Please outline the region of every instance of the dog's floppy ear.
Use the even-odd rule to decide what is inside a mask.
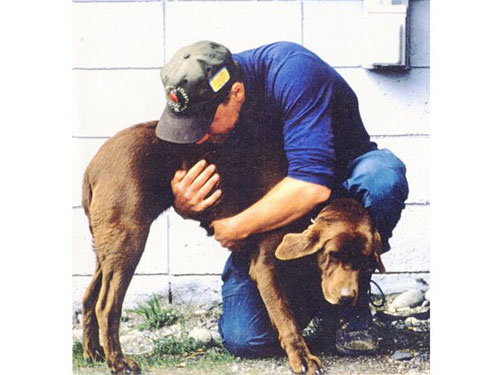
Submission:
[[[290,260],[300,258],[315,253],[321,248],[319,231],[314,229],[310,227],[303,232],[299,234],[294,233],[285,235],[282,241],[276,250],[275,255],[279,260]]]
[[[380,235],[377,230],[376,232],[375,230],[374,237],[373,248],[373,252],[377,265],[377,267],[381,273],[385,273],[386,271],[381,259],[382,247],[382,241]]]

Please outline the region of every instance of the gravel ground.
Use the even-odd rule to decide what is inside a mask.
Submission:
[[[352,358],[333,356],[320,356],[325,370],[324,375],[376,375],[395,374],[418,375],[428,375],[430,372],[429,360],[422,360],[418,359],[406,361],[397,361],[391,360],[390,355],[383,355],[379,356],[369,356]],[[143,374],[166,375],[266,375],[292,374],[292,372],[285,357],[276,359],[246,360],[237,360],[233,363],[217,363],[213,364],[205,362],[195,363],[185,367],[155,368],[143,369]],[[108,374],[109,370],[105,366],[98,368],[83,368],[75,371],[74,374],[89,375],[104,374]]]
[[[379,355],[375,356],[353,357],[320,356],[325,370],[324,375],[374,375],[391,374],[424,375],[430,374],[430,365],[429,360],[417,357],[407,361],[400,361],[392,360],[390,355]],[[233,363],[211,363],[204,361],[193,362],[185,367],[151,368],[143,369],[143,374],[166,375],[203,375],[207,374],[216,375],[265,375],[292,374],[286,358],[279,358],[252,360],[235,359]],[[96,368],[82,368],[75,370],[73,374],[87,375],[108,374],[109,370],[103,365]]]
[[[306,330],[305,335],[312,352],[321,358],[326,375],[334,374],[338,375],[347,374],[351,375],[388,374],[426,375],[430,374],[430,347],[429,343],[430,329],[430,300],[418,301],[417,306],[399,306],[396,310],[394,301],[397,296],[388,296],[388,304],[383,308],[373,309],[375,326],[380,334],[379,350],[376,355],[353,357],[339,356],[333,349],[333,344],[329,345],[328,338],[318,333],[318,320]],[[128,354],[142,356],[151,352],[154,340],[168,336],[179,337],[197,332],[212,338],[212,342],[221,342],[217,330],[217,320],[220,313],[220,306],[196,307],[176,306],[184,312],[181,323],[155,330],[140,331],[136,328],[141,318],[132,312],[125,312],[121,325],[121,340],[124,352]],[[292,374],[286,357],[259,359],[242,359],[234,356],[223,360],[211,361],[202,353],[187,355],[167,366],[143,366],[143,374],[168,375],[263,375]],[[74,366],[73,373],[83,375],[110,374],[105,364],[94,364],[90,366]],[[77,312],[74,322],[73,333],[74,341],[81,340],[81,330],[80,317]]]

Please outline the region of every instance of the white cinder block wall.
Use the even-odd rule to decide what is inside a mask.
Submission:
[[[236,52],[280,39],[297,42],[312,50],[337,69],[357,93],[365,126],[379,146],[392,149],[407,164],[410,194],[405,211],[391,241],[393,249],[383,256],[388,274],[376,277],[386,292],[398,292],[410,287],[420,287],[429,281],[429,142],[429,1],[410,0],[410,47],[411,69],[405,72],[390,72],[368,71],[360,67],[360,32],[363,2],[359,0],[287,1],[170,1],[164,0],[124,1],[77,0],[73,2],[73,76],[74,80],[73,163],[73,299],[75,308],[79,306],[94,269],[94,255],[87,223],[80,201],[82,175],[87,164],[105,140],[124,127],[140,122],[158,119],[165,104],[163,88],[159,78],[159,70],[179,47],[203,39],[218,41]],[[170,296],[174,302],[206,302],[220,299],[220,274],[228,253],[211,238],[207,238],[196,223],[183,220],[170,210],[153,223],[146,249],[126,297],[125,306],[129,307],[155,293]]]

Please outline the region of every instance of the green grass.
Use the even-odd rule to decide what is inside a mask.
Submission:
[[[216,362],[234,361],[235,357],[230,354],[221,344],[213,341],[205,344],[183,335],[180,339],[170,336],[166,338],[155,340],[154,344],[154,348],[151,354],[141,358],[141,362],[151,367],[168,366],[184,364],[188,361],[191,362],[206,360]]]
[[[72,346],[72,350],[73,366],[80,367],[87,365],[86,361],[83,358],[83,347],[81,342],[79,341],[74,341]]]
[[[205,350],[209,348],[209,346],[193,339],[184,337],[180,339],[170,336],[169,337],[156,340],[154,343],[153,355],[160,357],[171,355],[183,355],[193,353],[201,350]]]
[[[138,356],[131,356],[145,370],[153,368],[168,367],[186,367],[203,365],[204,362],[210,364],[236,361],[236,358],[227,351],[220,343],[212,342],[205,344],[188,337],[185,335],[180,338],[176,338],[172,336],[154,341],[154,348],[151,354]],[[73,366],[74,370],[91,368],[96,369],[108,369],[101,361],[100,363],[88,362],[83,359],[83,348],[80,340],[73,342]]]
[[[133,311],[141,316],[145,321],[138,326],[138,330],[152,330],[161,328],[165,326],[169,326],[177,322],[181,317],[181,313],[171,308],[167,309],[161,307],[160,300],[156,295],[153,295],[152,299],[147,302],[146,304],[142,304]]]
[[[83,369],[81,368],[90,369],[101,369],[104,371],[108,367],[102,362],[90,362],[86,361],[83,357],[83,347],[81,341],[73,341],[72,350],[73,370]]]

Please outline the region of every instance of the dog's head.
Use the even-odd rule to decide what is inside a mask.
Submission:
[[[317,261],[321,274],[321,286],[325,299],[332,304],[354,305],[358,297],[359,276],[361,271],[369,269],[375,265],[382,272],[386,272],[380,257],[382,246],[380,235],[374,228],[368,212],[358,203],[351,199],[337,199],[323,209],[318,215],[312,224],[302,233],[285,235],[275,254],[278,259],[283,260],[295,259],[317,253]]]

